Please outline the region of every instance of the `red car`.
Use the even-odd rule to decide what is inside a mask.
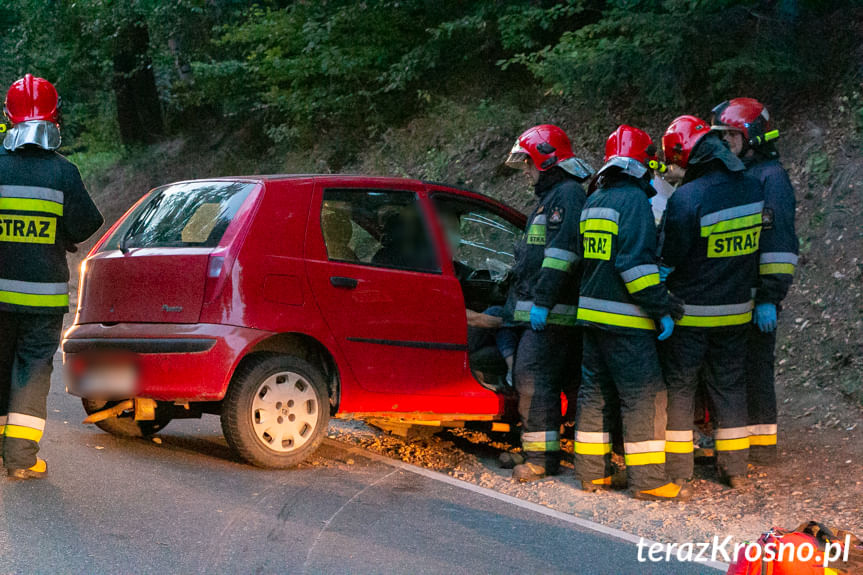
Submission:
[[[103,236],[82,265],[77,318],[63,340],[68,392],[82,397],[91,421],[116,435],[141,436],[156,432],[174,418],[220,414],[226,440],[244,460],[266,467],[288,467],[306,459],[325,435],[329,417],[380,418],[442,426],[512,420],[515,411],[514,396],[480,385],[468,361],[466,306],[477,311],[502,302],[515,241],[525,226],[524,214],[482,195],[429,182],[391,178],[301,175],[214,179],[176,183],[150,191]]]

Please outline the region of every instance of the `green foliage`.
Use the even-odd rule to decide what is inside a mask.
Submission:
[[[619,0],[608,4],[600,19],[578,29],[565,32],[558,41],[534,52],[522,52],[509,59],[504,66],[522,65],[549,84],[557,92],[590,102],[595,106],[630,107],[662,112],[703,109],[736,92],[762,96],[768,101],[777,103],[803,90],[819,91],[837,79],[826,74],[832,69],[846,71],[852,63],[830,39],[806,34],[820,25],[811,10],[802,15],[788,15],[780,2],[772,12],[763,10],[763,2],[754,1]],[[837,43],[854,36],[852,22],[832,32]],[[825,69],[824,61],[832,63]]]
[[[808,175],[809,183],[810,187],[815,186],[825,186],[829,184],[832,178],[832,170],[830,156],[824,151],[819,149],[811,154],[807,159],[805,168]]]
[[[65,101],[64,140],[76,149],[105,149],[118,140],[114,94],[118,81],[114,60],[121,32],[130,25],[148,28],[150,47],[138,66],[153,64],[161,102],[174,131],[186,131],[211,118],[227,117],[239,125],[254,125],[283,150],[317,149],[324,140],[334,153],[346,157],[389,128],[412,119],[420,111],[445,100],[479,101],[488,98],[505,102],[508,95],[527,95],[526,107],[534,106],[543,94],[559,95],[603,113],[704,113],[716,102],[739,93],[765,98],[774,108],[801,98],[826,95],[853,73],[855,50],[861,37],[856,1],[776,0],[387,0],[246,1],[242,0],[75,0],[20,0],[0,3],[0,83],[6,84],[28,71],[55,81]]]

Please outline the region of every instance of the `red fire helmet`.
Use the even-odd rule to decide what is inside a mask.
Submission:
[[[59,123],[59,96],[54,86],[45,79],[26,74],[24,77],[14,82],[8,90],[5,102],[5,113],[12,125],[30,121],[47,121],[55,124]]]
[[[650,159],[655,158],[656,152],[656,148],[650,136],[644,131],[634,127],[626,125],[620,125],[608,138],[606,142],[604,162],[608,162],[612,157],[624,157],[633,159],[643,164],[647,165]]]
[[[713,114],[712,122],[714,130],[737,130],[743,133],[744,137],[750,141],[757,141],[771,130],[770,116],[765,106],[757,100],[752,98],[741,97],[726,101],[718,105],[712,110]]]
[[[512,167],[520,167],[525,160],[530,159],[539,171],[545,171],[560,163],[574,156],[570,140],[562,129],[554,125],[539,125],[529,129],[519,136],[511,151],[506,164]]]
[[[695,116],[685,115],[677,118],[670,124],[662,138],[662,145],[666,163],[675,164],[683,168],[687,167],[690,155],[699,140],[710,131],[708,124]]]

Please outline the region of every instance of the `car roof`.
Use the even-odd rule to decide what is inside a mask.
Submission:
[[[365,186],[377,184],[391,184],[406,183],[416,185],[426,185],[443,188],[453,192],[485,197],[494,201],[498,201],[478,192],[450,184],[410,178],[387,176],[373,176],[357,174],[264,174],[260,175],[224,176],[209,178],[204,178],[185,180],[171,183],[166,185],[171,185],[200,182],[225,181],[272,182],[306,180],[333,180],[343,184],[357,183]]]
[[[226,176],[211,178],[203,178],[172,183],[168,185],[184,183],[223,181],[242,181],[266,183],[271,182],[313,180],[331,180],[341,185],[348,185],[352,183],[364,186],[389,184],[408,183],[414,185],[425,185],[438,188],[462,197],[487,200],[523,217],[520,211],[501,201],[481,193],[450,184],[417,179],[388,176],[373,176],[358,174],[265,174],[263,175]]]

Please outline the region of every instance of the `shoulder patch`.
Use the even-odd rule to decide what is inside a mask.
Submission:
[[[559,224],[563,221],[565,213],[565,209],[562,207],[553,207],[550,214],[549,219],[549,224]]]
[[[772,229],[774,221],[774,213],[773,209],[769,208],[764,208],[762,214],[762,229]]]

